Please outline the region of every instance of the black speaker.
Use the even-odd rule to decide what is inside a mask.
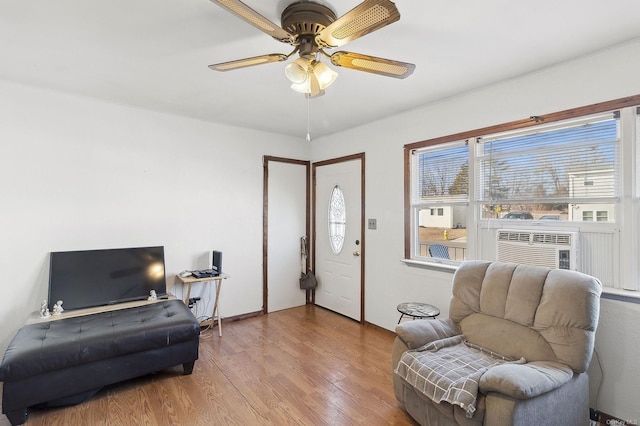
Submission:
[[[219,272],[217,273],[222,273],[222,252],[218,251],[212,251],[212,268],[213,270]]]

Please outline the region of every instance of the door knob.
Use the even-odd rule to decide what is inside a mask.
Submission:
[[[358,256],[360,256],[360,252],[359,251],[355,251],[354,250],[353,255],[357,257]]]

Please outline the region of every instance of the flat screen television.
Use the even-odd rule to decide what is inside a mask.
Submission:
[[[51,306],[59,300],[63,301],[62,307],[67,310],[115,304],[123,302],[146,299],[154,289],[158,297],[166,296],[166,286],[164,262],[164,246],[152,247],[107,249],[79,251],[51,252],[48,299]]]

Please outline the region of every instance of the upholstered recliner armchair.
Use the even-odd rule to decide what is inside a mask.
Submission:
[[[591,359],[599,312],[600,282],[591,276],[571,271],[487,261],[466,261],[458,268],[453,279],[453,296],[448,319],[406,321],[397,326],[392,356],[394,392],[407,411],[420,425],[581,425],[588,424],[589,408],[587,369]]]

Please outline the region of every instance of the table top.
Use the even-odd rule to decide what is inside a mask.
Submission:
[[[192,276],[184,277],[182,277],[179,273],[175,276],[183,283],[188,284],[186,283],[202,282],[218,280],[226,279],[230,277],[231,276],[225,273],[220,273],[219,275],[215,276],[206,277],[200,278],[196,278]]]
[[[50,317],[41,317],[39,312],[33,312],[27,320],[26,324],[29,325],[29,324],[59,320],[67,318],[89,315],[97,313],[112,311],[134,307],[144,306],[149,304],[163,302],[169,300],[173,300],[177,299],[174,295],[167,293],[166,297],[158,297],[157,299],[149,300],[150,299],[118,303],[115,304],[70,310],[66,310],[58,315],[50,314]]]
[[[416,302],[408,302],[406,303],[402,303],[397,306],[397,310],[403,314],[415,317],[434,317],[440,315],[440,310],[436,307],[432,305],[424,303]]]

